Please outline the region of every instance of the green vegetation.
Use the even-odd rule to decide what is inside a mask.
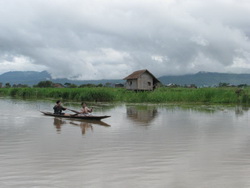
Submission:
[[[45,99],[45,98],[54,99],[61,99],[67,101],[77,101],[116,102],[147,103],[173,103],[177,102],[186,103],[231,103],[250,104],[250,88],[240,89],[236,87],[205,88],[193,89],[195,88],[167,88],[165,87],[159,88],[154,91],[137,92],[131,91],[126,90],[122,88],[94,87],[84,87],[82,88],[0,88],[0,96],[6,96],[26,98]]]

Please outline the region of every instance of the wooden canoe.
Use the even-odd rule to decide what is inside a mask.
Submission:
[[[99,120],[111,117],[112,116],[105,116],[107,115],[103,116],[98,116],[92,115],[80,116],[73,114],[68,116],[67,114],[67,116],[65,115],[54,114],[50,112],[45,112],[41,111],[41,113],[45,114],[44,115],[56,117],[67,118],[81,119],[90,120]]]

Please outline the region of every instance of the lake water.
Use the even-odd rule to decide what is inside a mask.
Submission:
[[[195,106],[161,105],[101,104],[88,104],[94,106],[95,114],[100,115],[111,115],[112,117],[99,122],[89,122],[76,120],[55,118],[42,115],[38,110],[51,111],[54,104],[50,101],[35,101],[8,99],[0,98],[0,108],[0,188],[67,188],[71,187],[110,188],[153,188],[164,188],[168,187],[179,188],[244,188],[250,187],[250,108],[238,106],[219,106],[199,105]],[[78,110],[79,106],[73,103],[67,103],[63,105]]]

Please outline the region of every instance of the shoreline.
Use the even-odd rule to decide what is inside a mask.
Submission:
[[[138,103],[156,103],[154,104],[166,103],[170,104],[172,103],[183,104],[181,103],[200,104],[243,104],[245,105],[250,104],[250,88],[245,88],[243,89],[235,87],[211,88],[200,88],[196,89],[192,88],[168,88],[162,87],[157,89],[153,91],[147,91],[139,92],[129,91],[125,89],[121,88],[113,88],[104,87],[100,88],[0,88],[0,97],[11,97],[27,99],[47,99],[51,100],[60,99],[66,101],[72,101],[78,102],[82,101],[95,102],[115,102]]]

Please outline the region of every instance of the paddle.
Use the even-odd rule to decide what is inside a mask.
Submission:
[[[81,113],[75,110],[69,109],[67,107],[67,110],[74,112],[78,114],[79,114]]]
[[[80,112],[70,109],[67,108],[67,110],[71,111],[77,114],[73,114],[72,116],[76,116],[76,115],[80,114]]]

